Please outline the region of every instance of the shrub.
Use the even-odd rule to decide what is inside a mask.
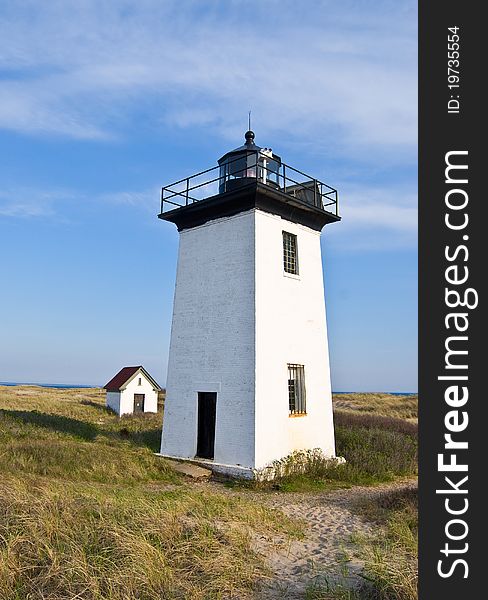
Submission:
[[[355,428],[360,427],[371,429],[379,429],[397,432],[412,436],[417,438],[418,432],[418,427],[417,423],[394,417],[390,417],[365,413],[357,413],[350,411],[335,410],[334,413],[334,422],[336,426],[349,427]]]
[[[344,457],[345,463],[324,456],[320,450],[295,451],[285,458],[273,462],[270,466],[255,473],[255,485],[265,487],[270,485],[289,491],[303,491],[320,487],[334,487],[361,484],[367,485],[392,480],[398,476],[413,475],[417,473],[417,441],[416,436],[403,433],[393,430],[357,425],[362,421],[352,418],[348,426],[336,424],[336,452],[339,457]]]
[[[275,481],[281,481],[293,477],[305,475],[312,478],[317,478],[325,475],[330,469],[335,467],[340,461],[334,458],[326,457],[319,448],[300,451],[296,451],[281,459],[273,461],[271,465],[262,469],[253,471],[256,482]]]
[[[416,419],[418,415],[418,395],[410,395],[402,396],[384,393],[349,393],[345,394],[333,394],[333,404],[336,409],[360,412],[406,419]]]
[[[343,456],[346,460],[346,464],[338,466],[335,474],[341,478],[345,475],[347,480],[358,483],[378,482],[390,480],[397,476],[411,475],[417,473],[417,440],[412,436],[393,431],[375,428],[336,426],[336,442],[337,454]]]

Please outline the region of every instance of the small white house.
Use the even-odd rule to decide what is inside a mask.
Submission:
[[[121,369],[104,387],[106,391],[106,405],[120,416],[126,414],[134,414],[146,412],[157,412],[158,393],[162,389],[142,366],[129,366]]]

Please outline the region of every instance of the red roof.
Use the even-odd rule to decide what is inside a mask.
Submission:
[[[104,387],[107,391],[120,391],[128,381],[136,372],[140,370],[146,376],[156,389],[161,390],[160,386],[156,382],[147,372],[142,366],[128,366],[130,367],[125,367],[120,370]]]

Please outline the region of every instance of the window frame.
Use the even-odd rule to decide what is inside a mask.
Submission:
[[[288,402],[289,416],[291,417],[307,415],[306,402],[305,369],[304,365],[292,363],[287,363],[288,375]]]
[[[298,239],[296,234],[284,230],[282,231],[283,249],[283,270],[286,275],[290,275],[299,276],[298,246]]]

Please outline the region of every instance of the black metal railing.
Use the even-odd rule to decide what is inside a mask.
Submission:
[[[219,193],[231,190],[251,182],[251,180],[257,180],[288,196],[338,216],[338,193],[336,189],[284,163],[280,163],[278,169],[267,168],[260,160],[269,158],[258,153],[251,153],[247,156],[255,154],[256,158],[254,163],[247,163],[245,167],[239,170],[235,170],[227,168],[223,171],[219,165],[200,172],[163,187],[161,193],[161,213],[197,202]],[[242,155],[233,160],[226,162],[226,167],[238,161],[242,161]]]

